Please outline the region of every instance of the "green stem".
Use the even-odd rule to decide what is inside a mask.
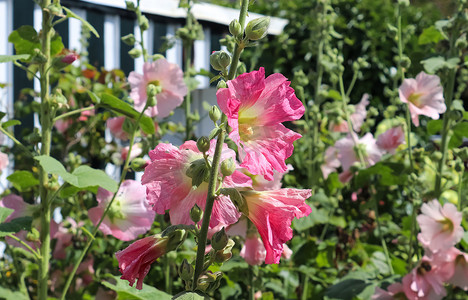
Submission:
[[[347,90],[346,93],[346,97],[348,100],[353,89],[358,77],[359,71],[355,71],[352,78],[350,85],[349,85]]]
[[[164,264],[165,282],[165,292],[169,294],[172,294],[172,282],[171,273],[170,271],[171,267],[169,263],[169,260],[166,254],[164,257]]]
[[[141,27],[140,24],[140,19],[142,16],[142,14],[140,8],[140,0],[137,0],[137,8],[136,12],[140,30],[140,45],[142,49],[142,51],[144,62],[147,62],[148,60],[148,53],[144,45],[144,32]]]
[[[183,45],[185,57],[184,66],[184,75],[186,83],[190,78],[190,70],[192,62],[192,55],[193,41],[190,37],[183,40]],[[191,137],[193,128],[191,112],[191,93],[190,89],[185,97],[184,105],[185,107],[186,126],[185,127],[185,140],[189,140]],[[190,32],[193,26],[193,20],[190,5],[187,11],[186,27]]]
[[[136,133],[139,127],[139,122],[144,113],[148,106],[146,106],[141,112],[135,122],[133,128],[129,143],[129,148],[127,157],[124,163],[122,173],[118,185],[117,189],[108,205],[105,210],[99,221],[94,228],[92,233],[92,237],[88,241],[85,247],[77,261],[76,261],[72,270],[68,277],[60,299],[64,300],[68,290],[79,266],[85,257],[88,251],[95,239],[97,233],[101,224],[106,216],[115,199],[117,195],[121,185],[125,179],[129,166],[130,159],[130,155],[134,142]]]
[[[40,79],[37,74],[33,72],[26,67],[22,65],[22,64],[17,61],[13,61],[14,65],[22,69],[33,76],[34,77],[39,80],[40,80]]]
[[[255,295],[254,280],[254,276],[253,267],[251,266],[249,266],[249,299],[251,300],[255,300]]]
[[[215,198],[215,194],[216,190],[222,149],[224,143],[225,133],[225,128],[219,133],[212,164],[212,166],[205,209],[203,217],[202,225],[198,239],[198,244],[194,277],[192,288],[194,290],[196,289],[198,280],[203,271],[207,238],[207,234],[211,217],[212,210]],[[230,80],[235,76],[240,55],[243,49],[243,42],[236,44],[234,51],[234,55],[227,79]],[[239,18],[239,22],[241,26],[241,32],[243,32],[249,1],[250,0],[242,0],[241,8]],[[227,116],[223,114],[221,118],[221,124],[226,124],[227,120]]]
[[[30,246],[26,243],[17,237],[12,234],[7,234],[7,236],[13,239],[21,244],[25,247],[34,255],[36,260],[38,260],[42,259],[41,255]]]
[[[309,279],[307,275],[304,274],[304,280],[303,289],[301,297],[301,300],[307,300],[308,298],[309,283]]]
[[[377,228],[379,235],[386,259],[388,265],[390,270],[390,274],[393,275],[394,275],[394,271],[391,262],[387,246],[382,234],[381,230],[381,226],[379,218],[378,205],[378,201],[375,194],[374,193],[374,197],[375,213],[377,225]]]
[[[0,131],[13,141],[15,144],[21,148],[28,154],[32,157],[36,156],[25,146],[18,140],[9,132],[4,128],[0,126]]]
[[[97,108],[95,106],[91,106],[89,107],[81,108],[76,110],[70,111],[66,113],[62,114],[58,116],[53,119],[53,123],[54,123],[58,120],[68,117],[72,115],[77,114],[82,112],[92,110]]]
[[[463,179],[465,170],[463,168],[462,172],[460,172],[459,176],[458,193],[458,211],[462,211],[463,207],[462,202],[463,193],[462,195],[463,187]]]
[[[51,4],[51,0],[43,0],[41,4],[42,12],[42,54],[46,57],[46,61],[40,67],[40,90],[41,100],[40,119],[42,131],[41,148],[41,155],[49,156],[51,147],[51,136],[53,112],[50,102],[50,95],[49,88],[50,82],[48,69],[49,70],[51,63],[50,50],[51,52],[51,40],[53,32],[52,23],[53,18],[45,8]],[[51,208],[47,200],[48,196],[47,186],[48,184],[48,176],[41,166],[39,166],[40,193],[41,205],[41,228],[40,232],[41,250],[41,257],[38,275],[38,299],[42,300],[46,300],[48,297],[49,260],[50,258],[50,234]]]

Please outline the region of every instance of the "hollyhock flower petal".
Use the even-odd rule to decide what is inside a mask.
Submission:
[[[64,222],[60,223],[57,232],[53,237],[57,240],[55,246],[53,253],[53,257],[56,259],[66,259],[66,249],[72,245],[74,233],[78,228],[83,226],[84,222],[80,221],[79,223],[75,223],[77,222],[68,216]],[[69,224],[69,226],[66,225]]]
[[[120,272],[122,273],[121,279],[128,280],[131,287],[135,282],[137,280],[136,288],[141,290],[143,285],[143,280],[150,270],[151,264],[157,260],[161,256],[166,253],[167,243],[168,245],[168,239],[162,239],[157,235],[151,236],[138,240],[123,250],[118,251],[115,255],[116,255],[119,265]]]
[[[399,145],[406,143],[405,140],[405,135],[401,126],[397,126],[390,129],[379,135],[376,144],[379,148],[389,153],[394,154]]]
[[[374,300],[388,300],[401,299],[404,295],[403,286],[401,283],[397,282],[388,286],[387,291],[384,290],[378,287],[376,289],[374,294],[371,299]]]
[[[283,247],[282,258],[287,259],[285,260],[289,260],[291,257],[293,253],[293,251],[289,248],[290,247],[286,245],[288,244],[284,244]]]
[[[266,254],[266,250],[263,244],[261,239],[255,235],[247,236],[244,244],[242,250],[241,248],[240,256],[244,258],[246,262],[250,265],[261,265],[265,260]]]
[[[129,134],[123,130],[123,124],[125,120],[125,117],[117,117],[113,118],[109,118],[106,122],[107,127],[110,131],[113,136],[123,141],[125,141],[129,139]]]
[[[152,62],[146,62],[143,66],[143,75],[133,72],[130,73],[128,80],[131,86],[131,91],[130,96],[134,101],[136,109],[140,111],[143,109],[146,103],[147,99],[146,89],[149,84],[153,84],[161,87],[163,91],[156,96],[157,102],[156,106],[150,109],[150,115],[162,118],[167,117],[171,111],[182,104],[184,96],[187,94],[188,90],[183,78],[183,71],[175,64],[169,63],[166,59],[162,58]]]
[[[338,151],[339,150],[334,147],[328,147],[324,154],[324,162],[321,166],[322,173],[325,179],[327,179],[330,174],[336,171],[336,170],[341,164],[338,158]]]
[[[405,79],[399,89],[399,95],[402,102],[407,103],[411,114],[412,120],[415,126],[419,126],[419,115],[424,115],[432,118],[433,119],[438,119],[440,114],[446,112],[446,107],[443,95],[443,89],[440,83],[440,78],[436,75],[429,75],[423,72],[420,72],[415,79]]]
[[[367,111],[366,108],[369,103],[369,94],[364,94],[361,99],[359,103],[354,106],[355,111],[350,116],[350,120],[353,126],[354,132],[359,132],[362,126],[367,115]],[[337,124],[333,123],[330,124],[330,130],[334,132],[348,132],[349,130],[347,121],[343,120]]]
[[[417,220],[420,227],[421,228],[420,239],[426,241],[428,248],[433,252],[449,249],[460,241],[463,236],[464,231],[461,225],[462,215],[453,204],[447,203],[442,207],[436,199],[430,202],[423,204],[421,208],[422,215],[417,216]]]
[[[447,282],[463,289],[463,290],[468,291],[468,254],[462,252],[455,248],[448,251],[451,252],[452,262],[454,270],[453,276],[451,276]]]
[[[356,147],[354,140],[355,139],[359,147],[360,145],[364,146],[360,149],[364,150],[362,154],[365,162],[368,167],[373,165],[380,160],[382,155],[382,151],[377,147],[376,142],[374,138],[371,133],[368,133],[359,139],[353,132],[354,138],[349,134],[345,137],[337,141],[334,146],[337,150],[338,154],[337,155],[338,159],[341,163],[341,165],[344,171],[347,171],[355,162],[359,162],[359,159],[356,153],[355,147]]]
[[[29,204],[25,202],[24,202],[23,198],[19,196],[14,194],[10,194],[2,198],[0,202],[0,207],[2,207],[9,208],[14,210],[14,212],[8,216],[5,220],[5,222],[9,222],[14,219],[21,217],[30,216],[32,216],[34,209],[34,205]]]
[[[56,128],[59,133],[64,134],[67,130],[73,123],[73,120],[71,119],[59,119],[54,123],[54,127]]]
[[[4,169],[8,166],[9,162],[9,159],[7,154],[0,152],[0,171]]]
[[[294,95],[294,91],[285,77],[280,74],[273,74],[266,78],[264,68],[259,69],[261,70],[243,74],[235,79],[227,82],[228,88],[219,89],[217,93],[218,104],[223,112],[227,115],[229,124],[233,130],[228,136],[239,146],[239,154],[242,160],[241,166],[246,168],[249,172],[255,175],[264,175],[267,180],[273,180],[273,170],[280,172],[287,172],[287,167],[284,161],[293,153],[293,142],[302,136],[284,127],[281,123],[287,121],[292,121],[301,118],[305,110],[300,100]]]
[[[111,235],[123,241],[129,241],[134,239],[139,235],[145,233],[150,229],[155,217],[155,212],[151,210],[146,200],[146,196],[145,187],[138,182],[133,180],[125,180],[122,184],[114,201],[108,213],[101,224],[99,228],[104,234]],[[98,206],[89,210],[89,216],[94,225],[98,223],[106,207],[113,197],[113,193],[99,187],[97,196]]]
[[[141,143],[137,143],[132,146],[132,151],[130,157],[130,161],[141,155],[142,153]],[[121,149],[121,158],[124,162],[126,159],[128,154],[129,148],[129,146],[127,146]]]
[[[172,224],[194,224],[190,217],[190,210],[196,204],[203,210],[205,206],[208,190],[208,184],[204,181],[196,188],[192,188],[192,180],[186,173],[192,162],[199,160],[203,160],[203,154],[199,152],[194,141],[189,141],[177,148],[170,144],[160,144],[153,150],[149,154],[151,162],[145,169],[142,179],[142,184],[146,185],[147,189],[147,198],[155,211],[159,214],[164,214],[168,209]],[[220,224],[227,225],[235,223],[239,219],[240,214],[227,196],[221,195],[214,203],[210,227],[213,228]],[[230,176],[226,177],[224,184],[226,187],[243,186],[251,186],[251,179],[247,176],[237,171]],[[221,155],[221,161],[230,158],[235,158],[235,152],[224,145]],[[208,154],[214,153],[216,141],[212,140]]]
[[[293,230],[290,228],[293,217],[300,218],[310,214],[311,208],[305,203],[305,199],[311,196],[311,190],[287,189],[279,189],[281,190],[263,191],[257,191],[249,190],[241,192],[245,199],[248,207],[249,213],[248,217],[256,227],[262,239],[267,252],[265,260],[266,264],[279,263],[283,250],[283,244],[292,238]]]

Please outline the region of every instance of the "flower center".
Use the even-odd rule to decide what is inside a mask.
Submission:
[[[442,225],[442,231],[447,232],[453,232],[454,228],[454,224],[453,223],[450,219],[446,218],[438,222]]]
[[[408,97],[408,101],[415,105],[416,107],[421,108],[422,104],[420,100],[420,99],[422,95],[421,93],[413,93]]]
[[[109,219],[112,221],[110,222],[114,222],[115,219],[125,219],[126,217],[122,210],[122,204],[119,198],[116,198],[114,202],[109,209],[108,213]]]
[[[254,133],[253,127],[255,123],[256,119],[256,117],[241,116],[241,112],[239,112],[238,125],[239,135],[242,141],[247,141],[251,140]]]
[[[147,83],[149,84],[146,85],[152,84],[156,86],[159,86],[160,85],[160,81],[158,80],[154,80]]]

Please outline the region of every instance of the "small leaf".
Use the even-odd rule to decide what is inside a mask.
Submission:
[[[99,104],[100,103],[100,99],[96,94],[91,91],[88,90],[87,92],[91,99],[95,104]]]
[[[31,57],[30,56],[29,54],[23,54],[19,55],[0,55],[0,63],[13,62],[11,61],[22,60],[27,60]]]
[[[14,212],[14,210],[9,208],[3,207],[0,206],[0,223],[3,223],[8,217],[10,215]]]
[[[32,219],[33,221],[32,217],[26,216],[28,217],[22,217],[14,219],[7,223],[1,223],[0,226],[0,237],[3,237],[9,234],[13,234],[18,232],[22,230],[30,231],[31,227]]]
[[[183,292],[176,295],[171,299],[174,300],[208,300],[211,299],[207,296],[205,296],[195,292]]]
[[[12,126],[21,125],[21,122],[18,120],[9,120],[1,124],[2,127],[6,129],[7,128]]]
[[[217,137],[222,130],[221,128],[214,128],[211,132],[208,137],[209,140],[211,140]]]
[[[120,276],[112,276],[112,281],[116,283],[114,283],[103,281],[101,283],[108,288],[117,292],[117,299],[147,300],[152,300],[156,299],[161,300],[168,300],[172,299],[172,296],[144,283],[141,290],[138,290],[134,287],[129,286],[128,281],[120,279]]]
[[[97,186],[101,187],[111,192],[115,193],[117,190],[117,183],[107,175],[104,171],[91,168],[91,167],[83,165],[84,166],[80,166],[73,171],[72,175],[76,176],[77,180],[77,184],[73,184],[79,188],[84,188],[88,187]]]
[[[39,180],[36,178],[34,176],[31,172],[23,170],[19,170],[21,171],[15,171],[14,173],[7,177],[7,178],[13,185],[18,191],[22,192],[30,188],[39,184]]]
[[[85,27],[87,28],[98,38],[100,37],[99,33],[96,30],[91,24],[79,16],[69,9],[65,7],[62,7],[65,12],[67,13],[67,17],[77,19],[82,22]]]
[[[432,43],[436,44],[440,41],[444,39],[444,37],[440,31],[433,26],[429,26],[431,27],[424,29],[422,33],[419,37],[418,39],[418,43],[419,45],[423,45]]]

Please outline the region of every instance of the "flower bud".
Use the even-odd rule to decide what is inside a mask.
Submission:
[[[195,223],[198,223],[202,218],[203,212],[200,207],[196,204],[192,207],[192,208],[190,212],[190,216],[191,220]]]
[[[466,38],[466,34],[461,35],[458,39],[457,39],[455,44],[457,48],[461,49],[465,49],[468,45],[467,39]]]
[[[409,57],[405,56],[403,56],[399,62],[400,66],[403,68],[408,69],[410,67],[411,63],[411,61]]]
[[[208,290],[212,281],[210,280],[212,279],[205,275],[203,275],[199,277],[197,283],[197,289],[204,292]]]
[[[211,239],[211,244],[214,250],[221,250],[225,248],[227,244],[229,239],[225,231],[224,226],[222,229],[214,234]]]
[[[253,20],[248,23],[245,29],[245,32],[248,39],[253,40],[258,40],[266,36],[267,32],[270,22],[270,17],[262,17]]]
[[[133,59],[136,59],[142,55],[142,51],[141,50],[137,48],[135,48],[131,49],[128,53]]]
[[[221,117],[221,112],[217,106],[215,105],[213,105],[210,110],[209,115],[210,119],[214,122],[216,123]]]
[[[126,6],[128,10],[135,10],[135,3],[134,5],[133,1],[124,1],[126,2]]]
[[[236,169],[236,165],[232,157],[225,160],[221,163],[221,172],[223,175],[224,176],[229,176],[233,174]]]
[[[408,7],[410,5],[410,1],[408,0],[398,0],[398,4],[403,7]]]
[[[124,36],[121,38],[122,42],[129,46],[133,46],[134,45],[136,41],[134,35],[132,34],[127,34],[129,35]]]
[[[229,260],[232,256],[232,249],[235,244],[235,242],[231,239],[229,239],[226,246],[223,249],[216,252],[215,255],[214,261],[217,263],[223,263]]]
[[[217,85],[217,89],[226,88],[227,88],[227,85],[225,81],[221,79],[221,81],[220,79]]]
[[[136,158],[131,161],[131,167],[135,172],[139,172],[144,171],[144,170],[148,164],[148,162],[146,159],[140,158]]]
[[[207,152],[210,148],[210,140],[205,136],[201,136],[197,141],[197,147],[199,151],[203,153]]]
[[[211,54],[210,58],[210,62],[213,68],[218,71],[222,71],[226,69],[230,64],[231,62],[231,58],[229,54],[224,51],[216,51]]]
[[[238,75],[246,73],[247,69],[246,71],[246,67],[244,63],[239,63],[238,66],[237,73]]]
[[[186,235],[186,231],[182,229],[176,229],[167,233],[168,242],[166,250],[168,252],[176,249],[185,241]]]
[[[76,60],[80,57],[79,56],[76,52],[72,51],[70,51],[61,59],[61,63],[62,62],[66,64],[71,64]]]
[[[149,22],[147,18],[143,15],[139,18],[139,26],[141,30],[142,31],[146,31],[149,27]]]
[[[241,30],[242,30],[241,26],[237,19],[233,19],[229,25],[229,32],[235,37],[239,36],[241,34]]]
[[[179,268],[179,275],[184,281],[188,281],[192,280],[194,269],[192,265],[186,260],[188,259],[184,259]]]
[[[153,62],[159,59],[164,58],[164,56],[160,54],[154,54],[152,57]]]

